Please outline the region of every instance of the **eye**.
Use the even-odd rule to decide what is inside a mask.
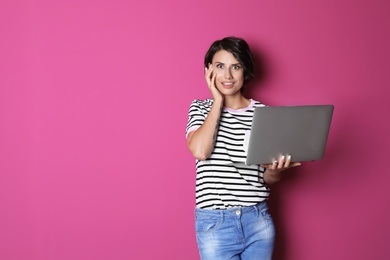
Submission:
[[[223,69],[223,64],[219,63],[216,65],[216,67],[221,69],[222,67]]]
[[[231,67],[235,70],[237,70],[241,69],[241,66],[240,65],[234,65]]]

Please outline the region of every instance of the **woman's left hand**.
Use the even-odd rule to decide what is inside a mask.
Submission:
[[[275,161],[271,164],[266,164],[260,165],[265,168],[266,168],[266,170],[263,177],[266,184],[270,185],[279,181],[282,177],[282,171],[286,170],[293,167],[299,166],[302,164],[299,162],[291,162],[291,156],[289,155],[281,155],[278,160],[273,160]]]
[[[274,171],[281,171],[294,167],[299,166],[302,164],[299,162],[291,162],[291,156],[289,155],[282,155],[277,159],[279,160],[275,160],[272,162],[274,163],[261,165],[263,167],[269,170]]]

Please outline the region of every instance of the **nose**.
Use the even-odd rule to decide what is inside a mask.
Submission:
[[[225,71],[224,75],[225,73],[225,78],[228,79],[232,79],[232,74],[229,68],[227,68],[226,67]]]

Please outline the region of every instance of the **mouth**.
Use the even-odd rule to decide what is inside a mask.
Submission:
[[[234,82],[221,82],[222,87],[229,89],[233,87],[234,86]]]

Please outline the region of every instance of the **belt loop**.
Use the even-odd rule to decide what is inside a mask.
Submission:
[[[259,208],[259,204],[255,204],[257,205],[254,205],[257,215],[258,218],[260,213],[259,210],[260,212]]]

